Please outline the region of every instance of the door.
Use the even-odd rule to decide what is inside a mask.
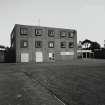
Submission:
[[[21,53],[21,62],[29,62],[29,54],[27,53]]]
[[[49,58],[50,60],[54,60],[55,58],[54,57],[54,53],[50,52],[49,54]]]
[[[36,54],[36,62],[43,62],[43,56],[42,52],[36,52],[35,56]]]

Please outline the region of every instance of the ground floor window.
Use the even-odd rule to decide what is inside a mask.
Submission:
[[[54,60],[55,58],[54,53],[50,52],[49,54],[49,58],[50,60]]]

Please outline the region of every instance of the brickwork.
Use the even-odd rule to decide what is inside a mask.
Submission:
[[[11,34],[11,48],[12,46],[16,53],[16,62],[21,62],[21,54],[22,52],[30,54],[29,55],[29,62],[36,62],[36,58],[35,53],[39,51],[40,52],[42,52],[43,56],[43,62],[50,62],[63,61],[67,60],[66,61],[77,58],[77,31],[72,29],[55,28],[50,27],[34,26],[22,25],[16,24],[14,27],[14,28]],[[21,40],[27,40],[28,42],[28,47],[25,42],[25,44],[26,48],[21,48],[21,44],[20,46]],[[36,48],[35,45],[35,41],[41,41],[42,43],[42,44],[41,48]],[[50,52],[54,53],[54,58],[53,60],[49,59],[49,54]],[[54,48],[49,48],[48,43],[50,42],[54,42]],[[65,42],[66,43],[66,47],[65,48],[61,48],[61,42]],[[71,48],[69,48],[69,42],[73,42],[73,47]],[[70,38],[69,35],[70,32],[73,33],[73,37]],[[55,31],[53,32],[55,33],[52,32],[52,33],[50,32],[52,35],[52,36],[49,36],[49,29],[51,31]],[[65,34],[62,38],[60,32],[64,32]],[[42,31],[38,32],[34,31],[37,29],[39,29]],[[61,54],[61,52],[66,52],[64,55]],[[39,34],[36,37],[35,33]],[[53,37],[53,33],[55,35]],[[65,54],[67,53],[67,55],[65,55]],[[21,30],[22,29],[24,30]]]

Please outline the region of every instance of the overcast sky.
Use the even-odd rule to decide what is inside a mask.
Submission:
[[[96,41],[103,45],[105,38],[105,0],[0,0],[0,45],[10,46],[10,34],[15,24],[35,25],[39,25],[38,19],[39,20],[40,18],[40,25],[43,26],[57,27],[64,28],[76,29],[77,30],[78,40],[82,40],[82,41],[87,38],[93,41]]]

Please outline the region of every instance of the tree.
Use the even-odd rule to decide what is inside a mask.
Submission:
[[[90,48],[92,51],[97,50],[95,49],[100,49],[100,44],[97,42],[92,42]]]
[[[94,42],[90,40],[86,39],[83,41],[82,40],[82,45],[85,45],[85,49],[88,49],[94,51],[96,49],[100,49],[100,44],[98,42]]]
[[[5,62],[10,63],[16,62],[16,54],[14,49],[12,48],[6,47],[5,54]]]
[[[83,40],[81,44],[84,45],[85,45],[85,49],[89,49],[92,42],[91,40],[85,39],[84,42]]]

